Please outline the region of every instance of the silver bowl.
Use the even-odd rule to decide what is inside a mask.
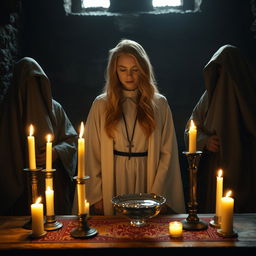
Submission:
[[[154,194],[141,193],[137,194],[129,194],[119,195],[112,198],[112,203],[117,213],[121,213],[122,214],[130,219],[130,224],[133,226],[139,227],[146,224],[146,219],[148,219],[158,215],[160,211],[162,206],[165,204],[166,200],[164,197]]]

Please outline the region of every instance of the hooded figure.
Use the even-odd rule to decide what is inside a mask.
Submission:
[[[73,177],[76,171],[76,148],[77,134],[61,105],[52,98],[50,81],[38,63],[32,58],[25,57],[15,64],[13,76],[13,82],[10,86],[2,106],[0,114],[0,136],[1,140],[0,147],[0,205],[1,203],[0,215],[30,215],[30,210],[29,206],[30,202],[28,191],[30,184],[27,184],[26,176],[22,169],[28,168],[28,148],[27,144],[28,128],[31,123],[35,129],[34,133],[35,139],[36,155],[45,158],[46,134],[52,134],[53,152],[53,168],[56,169],[53,179],[53,184],[55,203],[55,214],[71,214],[74,191],[74,186]],[[39,187],[39,195],[44,196],[45,184],[44,185],[45,176],[40,174]],[[37,167],[45,168],[45,164],[40,167],[37,162]]]
[[[198,171],[198,194],[199,212],[203,212],[207,213],[215,211],[216,187],[216,175],[219,168],[223,170],[223,177],[224,183],[223,192],[225,193],[228,189],[232,190],[232,195],[235,200],[235,204],[234,208],[236,213],[249,212],[256,212],[256,164],[254,158],[256,154],[256,79],[255,72],[246,59],[240,52],[237,47],[230,45],[224,45],[215,53],[205,67],[204,70],[205,91],[196,105],[188,122],[185,131],[185,142],[188,143],[188,133],[190,120],[193,119],[198,129],[197,144],[197,150],[203,151],[199,164]]]

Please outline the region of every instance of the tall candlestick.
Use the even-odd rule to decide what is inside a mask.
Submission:
[[[81,123],[80,132],[78,142],[78,178],[83,178],[85,175],[85,144],[83,136],[84,130],[84,125],[82,121]]]
[[[230,190],[226,195],[225,197],[222,197],[221,202],[221,229],[223,233],[227,233],[228,234],[233,232],[233,213],[234,203],[234,199],[230,197],[230,196],[232,192]]]
[[[46,171],[51,171],[52,169],[52,149],[51,134],[48,134],[47,136],[46,151]]]
[[[221,217],[221,200],[223,196],[223,178],[222,176],[223,172],[221,168],[218,172],[216,183],[216,215],[217,217]]]
[[[28,143],[29,162],[29,169],[34,170],[36,169],[36,165],[35,150],[35,140],[33,135],[34,129],[32,124],[31,123],[29,130],[29,136],[27,137]]]
[[[43,208],[43,204],[39,202],[41,202],[41,197],[39,197],[34,204],[31,205],[32,224],[32,232],[33,236],[38,237],[36,236],[41,236],[44,232],[44,219]]]
[[[54,192],[48,185],[46,192],[45,190],[46,202],[46,215],[49,216],[53,216],[54,214]]]
[[[191,121],[189,131],[189,153],[195,153],[196,151],[196,146],[197,142],[196,144],[197,133],[197,129],[192,119]]]

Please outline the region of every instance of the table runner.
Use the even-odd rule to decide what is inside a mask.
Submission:
[[[81,239],[83,238],[73,238],[70,234],[71,230],[77,227],[78,223],[78,220],[74,218],[62,217],[58,217],[57,220],[63,223],[63,227],[61,229],[54,231],[48,231],[46,236],[42,237],[43,238],[32,240],[38,242],[69,242],[69,243],[81,241],[87,241],[91,243],[126,242],[136,241],[139,242],[159,242],[182,241],[217,241],[238,240],[235,238],[224,238],[219,236],[216,229],[208,225],[208,229],[199,231],[187,231],[183,230],[183,236],[179,238],[172,238],[169,234],[169,222],[174,221],[181,221],[181,218],[173,218],[157,216],[157,217],[147,220],[147,224],[142,227],[134,227],[130,225],[129,219],[121,217],[103,218],[92,217],[88,219],[89,226],[97,229],[98,233],[96,236],[89,238]],[[212,218],[200,218],[208,223]]]

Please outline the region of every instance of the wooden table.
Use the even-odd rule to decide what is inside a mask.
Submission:
[[[87,240],[70,243],[60,242],[39,242],[27,240],[28,234],[32,231],[21,228],[24,224],[30,218],[26,217],[13,217],[4,216],[0,217],[0,255],[46,255],[50,252],[61,252],[61,256],[68,255],[83,255],[87,254],[105,255],[106,253],[117,254],[130,252],[133,253],[133,251],[140,252],[139,250],[143,248],[143,253],[147,251],[151,253],[157,250],[158,251],[166,253],[170,250],[185,254],[193,253],[197,250],[200,250],[200,255],[205,250],[210,253],[214,250],[223,251],[228,250],[233,254],[240,252],[244,254],[247,249],[253,250],[253,255],[256,251],[256,214],[234,214],[234,228],[238,234],[238,240],[229,241],[173,241],[161,243],[153,241],[145,243],[135,240],[128,243],[91,243]],[[188,215],[170,215],[167,217],[180,218],[186,218]],[[211,217],[214,215],[199,215],[200,218],[205,217]],[[90,218],[110,218],[108,217],[100,216],[95,217],[93,216]],[[72,218],[76,216],[68,216]]]

